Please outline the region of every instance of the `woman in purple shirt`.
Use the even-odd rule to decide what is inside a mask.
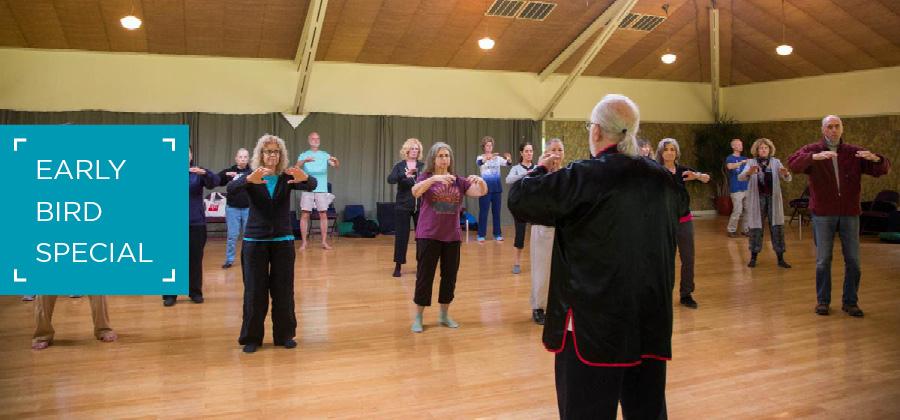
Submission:
[[[425,307],[430,306],[435,272],[439,260],[441,264],[441,280],[438,303],[441,305],[439,323],[451,328],[458,328],[459,324],[449,317],[448,308],[453,299],[459,263],[461,236],[459,217],[464,194],[471,197],[481,197],[487,193],[487,185],[481,177],[474,175],[464,178],[458,177],[454,171],[454,162],[452,150],[448,144],[437,141],[431,148],[426,158],[424,172],[419,175],[417,182],[412,188],[413,197],[422,198],[416,231],[417,253],[417,262],[416,283],[414,301],[417,306],[417,314],[411,330],[418,333],[423,331],[423,315]]]

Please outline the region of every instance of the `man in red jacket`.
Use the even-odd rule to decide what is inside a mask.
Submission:
[[[814,240],[816,245],[816,275],[817,305],[814,311],[820,315],[828,315],[831,296],[831,266],[834,237],[835,233],[840,235],[845,265],[845,276],[843,289],[842,310],[855,317],[860,317],[864,315],[857,303],[860,278],[859,235],[860,195],[862,173],[876,177],[889,173],[890,163],[884,156],[870,152],[861,147],[844,143],[842,139],[843,128],[841,118],[832,114],[822,119],[823,138],[817,142],[804,146],[788,158],[789,168],[795,172],[808,174],[810,198],[809,208],[813,217]]]

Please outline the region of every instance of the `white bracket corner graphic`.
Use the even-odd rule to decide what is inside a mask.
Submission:
[[[14,152],[17,152],[18,150],[18,144],[21,143],[27,142],[27,139],[25,138],[14,138],[13,141],[14,143],[13,148]]]
[[[18,274],[18,270],[16,269],[14,269],[13,277],[13,281],[16,283],[23,283],[27,281],[27,278],[20,278]]]
[[[163,142],[171,143],[171,151],[175,152],[175,138],[163,138],[162,141]]]
[[[167,283],[174,283],[175,281],[175,269],[172,269],[171,272],[171,277],[166,277],[162,278],[162,282]]]

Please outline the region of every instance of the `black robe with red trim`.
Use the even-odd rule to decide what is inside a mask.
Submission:
[[[679,216],[688,210],[689,198],[684,188],[676,184],[666,169],[652,160],[622,155],[613,147],[605,150],[594,159],[574,162],[565,168],[550,174],[542,166],[513,185],[508,198],[509,209],[518,220],[555,227],[548,302],[543,337],[544,346],[553,352],[562,350],[567,332],[567,317],[570,312],[573,319],[576,349],[582,361],[599,366],[625,366],[638,364],[644,358],[671,359],[672,303],[676,233]]]

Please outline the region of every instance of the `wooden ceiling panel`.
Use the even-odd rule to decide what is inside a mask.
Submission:
[[[144,23],[146,27],[147,45],[148,52],[166,54],[187,54],[185,35],[185,7],[184,0],[154,0],[141,2],[144,10]]]
[[[691,2],[682,1],[677,3],[672,3],[669,10],[669,18],[643,37],[629,49],[626,54],[612,62],[606,67],[600,70],[600,76],[615,77],[630,71],[641,62],[647,63],[651,59],[661,64],[659,56],[649,57],[661,48],[668,47],[675,51],[682,50],[687,43],[692,49],[694,45],[693,39],[689,40],[683,37],[678,39],[673,38],[670,43],[669,37],[691,24],[688,29],[693,32],[693,20],[697,17]],[[664,11],[660,10],[654,14],[659,14]]]
[[[763,34],[775,45],[763,50],[774,51],[774,48],[782,43],[782,30],[780,10],[780,1],[767,0],[768,8],[757,5],[755,0],[743,0],[734,3],[734,12],[739,18],[753,29]],[[815,31],[816,28],[795,28],[787,27],[786,32],[786,41],[795,48],[793,55],[802,55],[826,73],[846,72],[854,69],[840,58],[827,49],[817,39],[807,36],[808,31]]]
[[[435,47],[435,41],[439,35],[439,31],[449,19],[458,1],[422,0],[417,8],[416,17],[408,27],[407,31],[400,39],[390,58],[390,63],[405,65],[416,65],[427,52]]]
[[[694,71],[696,77],[692,78],[692,81],[699,81],[700,73],[700,69],[695,38],[695,26],[693,21],[689,20],[684,22],[677,28],[673,26],[667,29],[671,29],[671,35],[655,49],[646,54],[642,58],[627,69],[621,74],[626,78],[641,79],[646,78],[648,73],[657,68],[669,65],[662,63],[660,58],[666,51],[670,51],[674,53],[687,64],[690,64]],[[689,53],[693,56],[693,60],[683,60]]]
[[[341,42],[330,46],[328,52],[328,59],[334,61],[343,61],[356,62],[367,40],[382,6],[383,0],[347,0],[344,5],[339,22],[336,27],[334,37],[341,40]]]
[[[224,28],[223,41],[224,47],[231,55],[241,57],[259,57],[261,40],[263,34],[265,13],[268,5],[252,0],[230,0],[226,5],[224,17]]]
[[[358,62],[377,64],[385,64],[390,62],[390,58],[410,24],[422,0],[385,0],[376,19],[376,23],[370,32],[369,36],[358,57]]]
[[[888,0],[884,1],[868,0],[829,0],[834,8],[838,8],[847,14],[855,18],[855,22],[848,22],[844,30],[854,30],[853,28],[859,25],[866,26],[871,30],[877,33],[894,44],[896,46],[900,46],[900,13],[896,9],[900,8],[898,0]],[[893,7],[885,6],[891,3]]]
[[[263,13],[258,58],[272,58],[293,59],[296,54],[301,34],[308,11],[310,0],[268,0]],[[328,2],[330,8],[333,3],[340,2],[336,0],[332,0]]]
[[[11,47],[27,47],[28,45],[10,8],[6,0],[0,0],[0,46]]]
[[[147,52],[146,24],[135,30],[128,30],[121,26],[120,19],[132,13],[136,16],[145,17],[142,7],[142,2],[134,2],[127,0],[104,0],[99,3],[100,7],[106,34],[108,38],[109,50],[119,52]]]
[[[184,33],[186,53],[196,55],[221,55],[224,51],[225,9],[219,0],[184,0]]]
[[[434,47],[423,51],[419,60],[424,66],[444,67],[448,65],[460,50],[472,45],[466,46],[465,44],[470,35],[480,37],[488,36],[487,29],[477,30],[478,27],[487,28],[487,22],[495,18],[484,16],[484,3],[469,1],[457,1],[448,18],[440,28],[435,28],[436,35],[432,42]]]
[[[63,49],[70,48],[58,18],[56,10],[51,0],[6,0],[24,38],[29,48]]]
[[[826,72],[818,66],[818,63],[806,58],[810,53],[808,50],[798,49],[796,45],[794,53],[788,56],[779,56],[774,52],[776,47],[780,44],[780,40],[774,40],[754,28],[753,26],[741,21],[740,19],[735,19],[735,24],[733,28],[733,37],[742,39],[748,44],[768,55],[771,60],[777,60],[794,70],[798,74],[809,75],[820,75]],[[743,51],[736,46],[732,47],[732,62],[734,62],[734,58],[742,55]],[[745,75],[752,77],[752,73],[744,72]]]
[[[68,42],[68,48],[101,51],[109,51],[110,47],[99,5],[97,0],[58,0],[53,2],[60,20],[60,24]]]
[[[484,16],[493,0],[329,0],[317,51],[316,60],[529,72],[538,74],[611,5],[615,0],[550,0],[558,5],[543,22]],[[311,0],[0,0],[0,46],[223,56],[294,59]],[[762,81],[900,65],[900,0],[785,0],[786,41],[795,48],[793,54],[783,58],[773,52],[782,39],[782,0],[718,0],[720,31],[720,83],[724,86]],[[671,3],[669,19],[650,32],[617,29],[583,75],[705,82],[710,80],[709,17],[710,0],[637,0],[633,13],[663,15],[662,4]],[[555,70],[561,74],[569,73],[594,39],[590,40]],[[118,19],[132,12],[144,20],[142,28],[130,32],[121,27]],[[675,65],[663,65],[658,57],[668,47],[679,55]],[[481,51],[476,41],[487,35],[497,41],[494,50]]]
[[[329,61],[328,52],[335,34],[338,23],[343,10],[345,0],[329,0],[327,6],[325,18],[322,25],[322,31],[317,49],[316,60]]]

